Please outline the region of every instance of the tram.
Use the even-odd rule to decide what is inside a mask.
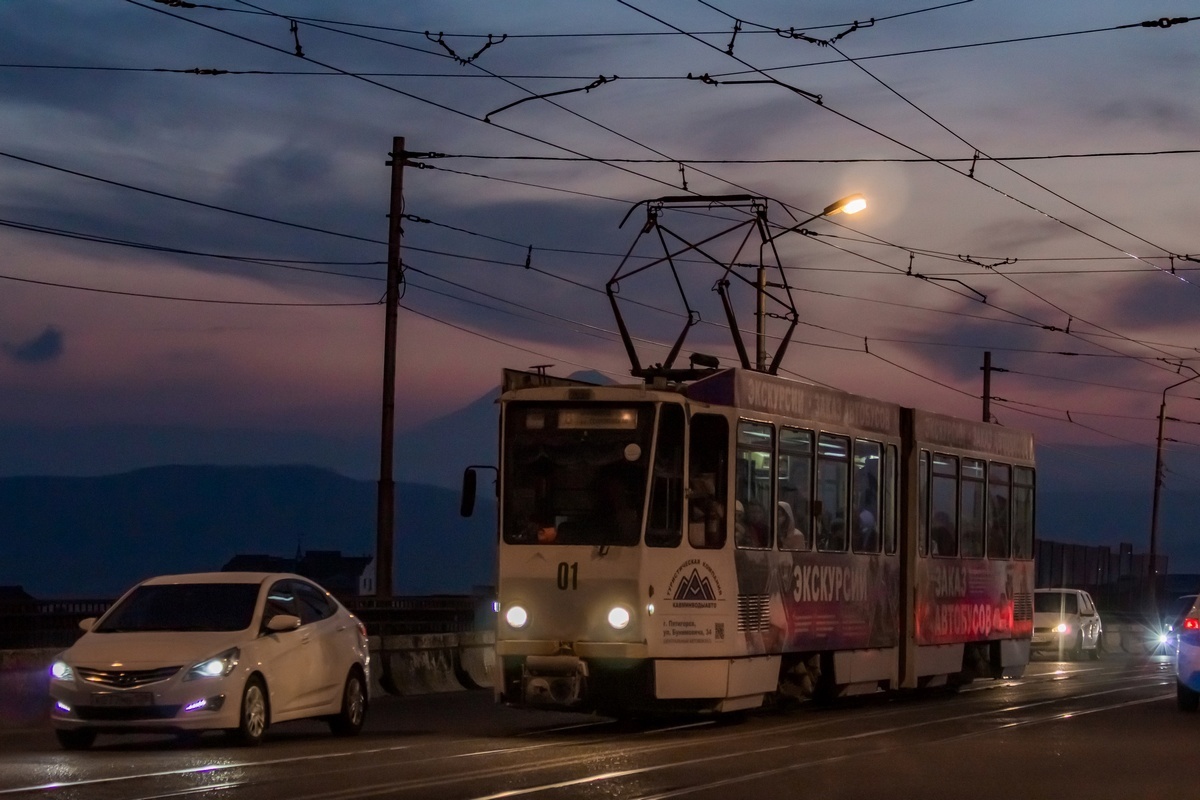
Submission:
[[[500,400],[499,539],[496,695],[505,704],[621,715],[654,709],[724,712],[753,708],[781,695],[817,698],[1020,676],[1028,662],[1032,621],[1035,466],[1032,434],[913,409],[744,368],[729,368],[688,383],[654,379],[635,385],[593,385],[534,373],[506,371]]]

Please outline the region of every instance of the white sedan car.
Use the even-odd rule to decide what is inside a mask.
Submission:
[[[352,736],[362,728],[368,704],[369,652],[365,626],[324,589],[305,578],[290,574],[221,572],[156,577],[140,583],[122,596],[102,617],[79,623],[86,633],[51,665],[51,719],[60,744],[67,749],[89,748],[99,733],[226,731],[245,744],[259,744],[270,724],[303,718],[325,718],[335,733]]]
[[[1083,590],[1064,588],[1035,589],[1034,598],[1034,631],[1030,649],[1036,652],[1052,651],[1062,658],[1080,659],[1085,652],[1093,660],[1100,658],[1103,650],[1103,631],[1101,617],[1089,593]]]

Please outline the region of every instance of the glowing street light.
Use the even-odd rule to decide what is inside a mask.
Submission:
[[[765,268],[760,257],[757,275],[756,338],[756,369],[763,372],[766,368],[766,293],[767,285]],[[862,194],[855,193],[844,197],[825,207],[823,211],[781,231],[770,237],[763,244],[772,243],[776,239],[785,234],[797,231],[805,225],[820,218],[832,216],[841,213],[854,214],[865,209],[868,203]]]

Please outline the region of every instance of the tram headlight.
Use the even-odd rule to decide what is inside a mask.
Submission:
[[[625,608],[621,606],[615,606],[609,612],[607,618],[609,624],[616,630],[623,630],[628,626],[631,620],[630,612]]]
[[[528,613],[521,605],[514,605],[509,608],[505,614],[505,619],[510,626],[517,629],[523,628],[528,622]]]

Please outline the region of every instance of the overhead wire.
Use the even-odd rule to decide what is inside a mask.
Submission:
[[[797,93],[804,99],[817,105],[840,118],[921,156],[928,157],[926,153],[885,133],[828,106],[817,96],[794,87],[766,74],[732,52],[732,48],[722,52],[718,46],[697,37],[690,37],[701,44],[722,53],[741,64],[761,74],[771,82]],[[1036,207],[979,179],[972,176],[973,181],[1016,202],[1021,205],[1115,249],[1120,249]],[[615,0],[620,4],[661,24],[682,33],[682,29],[626,0]],[[964,174],[948,165],[944,166],[959,175]],[[1077,319],[1082,319],[1077,315],[1072,315]],[[1093,325],[1103,330],[1103,326]],[[860,65],[856,65],[861,69],[866,70]]]
[[[138,5],[143,5],[141,4],[135,4]],[[557,145],[551,145],[554,146],[559,146]],[[400,93],[403,94],[403,92]]]

